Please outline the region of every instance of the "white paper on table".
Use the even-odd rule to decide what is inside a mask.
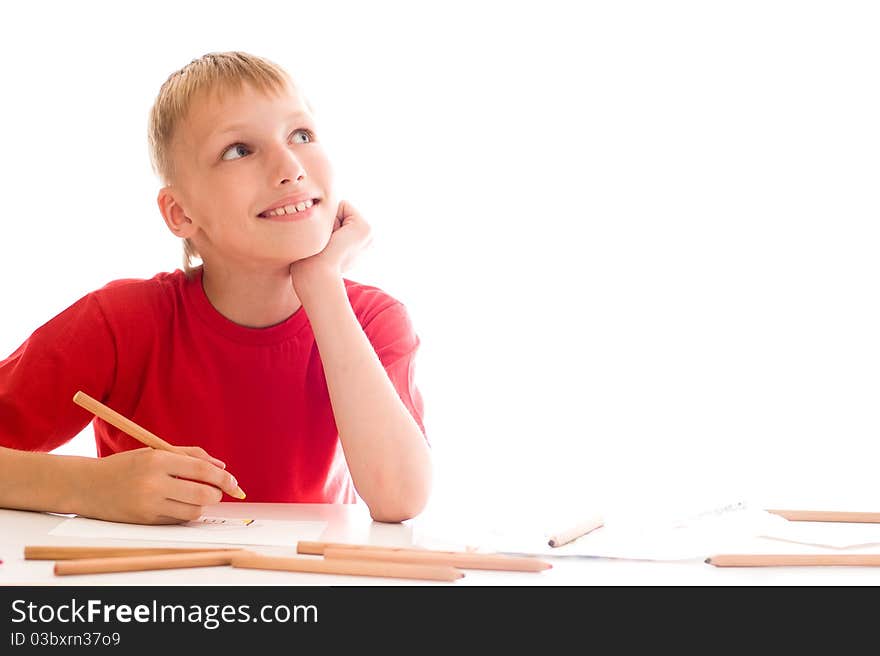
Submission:
[[[48,533],[57,536],[114,539],[198,542],[238,545],[295,546],[298,541],[316,541],[322,535],[327,522],[315,521],[294,521],[265,519],[245,520],[234,518],[201,517],[197,520],[177,525],[137,525],[76,517],[63,521]]]
[[[880,525],[870,523],[789,521],[785,523],[769,526],[767,531],[763,533],[761,537],[778,541],[834,549],[853,549],[872,546],[880,546]]]
[[[703,559],[713,554],[739,549],[778,524],[789,522],[785,518],[738,503],[713,511],[704,512],[685,520],[661,523],[647,518],[640,520],[634,517],[617,521],[607,521],[605,525],[561,547],[550,547],[545,538],[541,540],[534,536],[528,538],[497,534],[482,545],[489,550],[507,553],[563,557],[597,557],[635,560],[668,561]]]

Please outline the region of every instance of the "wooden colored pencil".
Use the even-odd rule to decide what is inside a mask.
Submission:
[[[323,555],[326,548],[333,547],[358,549],[369,548],[377,548],[377,545],[331,542],[309,541],[301,540],[297,542],[296,549],[297,553],[311,555]],[[400,550],[412,550],[416,547],[399,547],[381,546],[381,548]]]
[[[779,515],[791,521],[837,522],[866,523],[880,523],[880,512],[827,511],[805,510],[768,509],[767,512]]]
[[[169,443],[95,399],[81,391],[77,391],[73,398],[74,402],[98,417],[104,420],[145,445],[159,450],[188,455],[184,449]],[[246,496],[243,490],[237,485],[234,496],[243,500]]]
[[[552,568],[551,564],[533,557],[520,557],[497,554],[485,554],[469,552],[437,552],[426,550],[402,550],[398,549],[326,547],[323,556],[328,559],[356,560],[443,565],[467,569],[537,572]]]
[[[193,553],[211,551],[237,551],[241,548],[169,548],[147,547],[85,546],[73,546],[29,545],[24,548],[24,560],[65,560],[91,558],[158,555],[164,554]]]
[[[68,575],[124,572],[230,565],[234,556],[243,550],[216,550],[185,554],[168,554],[79,559],[56,562],[54,572],[57,576]]]
[[[448,555],[455,555],[463,553],[476,553],[471,551],[445,551],[431,550],[421,547],[412,546],[402,547],[383,545],[331,542],[307,541],[297,541],[297,553],[311,555],[323,555],[326,548],[331,547],[337,548],[360,549],[381,549],[398,552],[407,552],[411,551],[419,553],[430,553]]]
[[[452,566],[396,563],[392,562],[380,562],[300,557],[270,556],[249,552],[236,555],[232,560],[232,567],[284,571],[330,574],[444,581],[455,581],[465,575]]]
[[[762,567],[797,566],[880,566],[880,554],[718,554],[705,559],[706,563],[718,567]]]
[[[592,517],[558,533],[553,534],[548,541],[549,546],[554,547],[560,547],[571,542],[604,525],[603,517]]]

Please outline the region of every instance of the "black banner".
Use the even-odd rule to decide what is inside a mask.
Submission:
[[[419,646],[443,648],[472,646],[477,638],[483,644],[521,646],[528,643],[558,650],[572,641],[614,639],[614,652],[644,647],[645,641],[666,645],[700,644],[707,631],[726,644],[750,645],[759,636],[763,647],[782,638],[786,647],[809,632],[811,647],[820,644],[821,633],[842,619],[848,630],[835,637],[837,648],[855,637],[854,628],[873,626],[871,607],[857,601],[873,591],[842,588],[580,587],[457,587],[450,586],[304,587],[142,587],[90,586],[12,587],[0,587],[1,655],[35,650],[89,650],[93,653],[146,653],[163,649],[175,654],[184,645],[197,645],[201,653],[227,653],[268,649],[286,645],[300,649],[311,647],[335,654],[355,642],[370,652],[399,650],[414,639]]]

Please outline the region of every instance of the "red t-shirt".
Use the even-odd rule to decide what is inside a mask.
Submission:
[[[144,446],[71,401],[80,389],[172,444],[201,447],[223,461],[253,502],[350,503],[357,500],[343,454],[315,339],[303,307],[279,325],[259,329],[243,327],[223,317],[210,303],[201,285],[201,268],[189,280],[180,269],[145,280],[117,280],[85,296],[36,330],[14,353],[0,363],[0,445],[28,451],[50,451],[75,436],[92,420],[99,457]],[[414,380],[414,359],[419,343],[404,305],[378,288],[344,280],[351,306],[402,400],[424,432],[422,399]]]

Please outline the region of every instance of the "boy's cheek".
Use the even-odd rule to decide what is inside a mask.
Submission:
[[[323,217],[325,225],[331,226],[332,232],[336,230],[338,224],[337,217],[338,203],[333,197],[327,197],[321,202],[324,206],[323,211],[324,216]]]

